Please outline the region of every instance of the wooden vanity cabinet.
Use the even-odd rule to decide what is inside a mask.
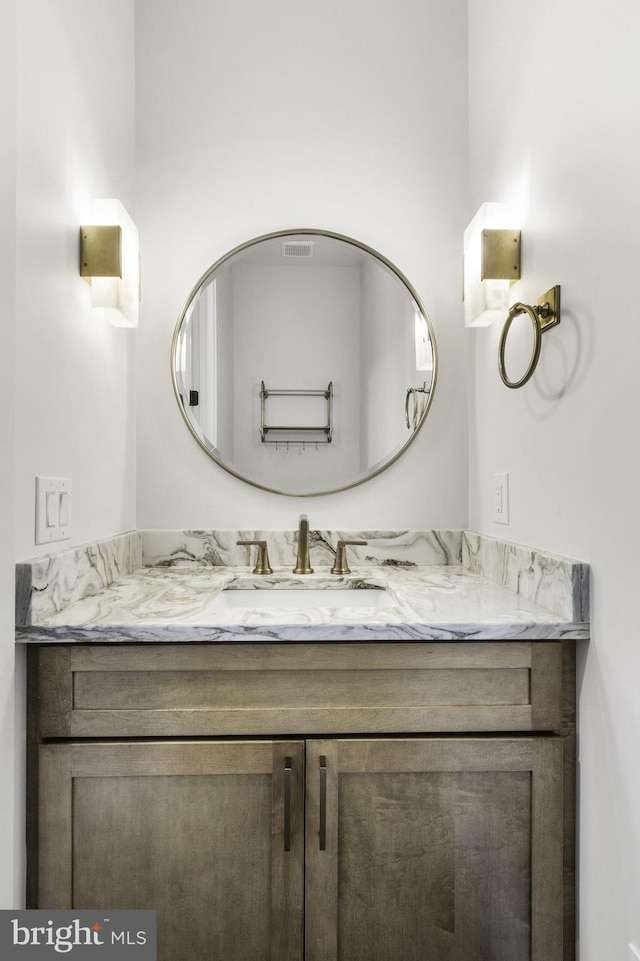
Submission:
[[[573,651],[559,642],[424,644],[46,646],[30,652],[32,840],[29,877],[31,907],[155,908],[158,913],[159,961],[483,961],[571,961],[573,939]]]

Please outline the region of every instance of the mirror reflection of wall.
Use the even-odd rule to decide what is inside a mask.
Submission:
[[[295,481],[304,489],[332,486],[335,476],[343,483],[358,473],[358,440],[360,433],[359,379],[360,375],[360,288],[358,267],[337,265],[315,266],[299,263],[281,266],[245,265],[234,266],[235,388],[236,433],[234,461],[240,473],[250,476],[255,470],[277,488],[285,488],[295,470]],[[334,427],[331,445],[316,446],[317,436],[308,436],[309,448],[290,448],[287,458],[285,436],[281,447],[260,442],[260,409],[255,399],[262,380],[269,389],[316,390],[334,384]],[[277,423],[294,426],[321,424],[326,420],[326,404],[323,399],[291,396],[269,406]],[[305,440],[302,435],[291,435],[288,441]]]
[[[415,372],[414,339],[412,331],[415,306],[401,282],[393,283],[384,265],[374,260],[367,260],[362,267],[362,348],[361,357],[363,428],[361,436],[361,460],[360,469],[364,471],[384,461],[397,444],[399,438],[406,436],[403,403],[407,387],[416,383]]]
[[[250,483],[283,493],[304,494],[327,492],[352,486],[386,467],[406,446],[415,431],[405,425],[405,397],[408,388],[434,383],[432,329],[429,321],[409,283],[383,258],[352,240],[318,232],[294,234],[283,232],[241,246],[211,268],[196,287],[177,326],[173,347],[174,383],[185,419],[201,445],[220,465]],[[426,392],[415,429],[421,425],[432,395]],[[266,386],[267,400],[261,403],[261,384]],[[325,392],[331,384],[332,398]]]

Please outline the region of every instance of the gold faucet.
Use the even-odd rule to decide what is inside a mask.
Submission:
[[[298,546],[296,566],[292,572],[296,574],[312,574],[313,570],[310,565],[309,548],[309,529],[308,518],[306,514],[302,514],[299,519],[298,532]]]
[[[357,545],[366,546],[369,542],[362,540],[344,540],[340,539],[337,543],[336,555],[333,567],[331,569],[332,574],[342,575],[351,573],[350,569],[347,562],[346,549],[346,545]]]
[[[256,545],[258,548],[256,563],[253,574],[270,574],[274,572],[270,564],[268,553],[267,542],[264,540],[240,540],[235,543],[240,546],[247,546]]]

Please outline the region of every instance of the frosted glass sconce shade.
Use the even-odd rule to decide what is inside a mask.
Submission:
[[[504,319],[504,314],[509,308],[509,288],[520,276],[520,231],[513,228],[506,205],[499,203],[484,203],[464,232],[464,305],[466,326],[487,326],[497,319]]]
[[[420,310],[416,309],[414,317],[415,343],[415,363],[417,371],[433,371],[433,352],[431,339],[425,318]]]
[[[91,286],[92,307],[102,309],[106,318],[116,327],[138,327],[139,277],[138,229],[119,200],[103,199],[93,201],[91,223],[81,227],[81,275]]]

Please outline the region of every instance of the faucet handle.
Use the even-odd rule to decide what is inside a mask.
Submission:
[[[353,545],[366,546],[369,542],[361,540],[344,540],[340,539],[337,543],[336,555],[334,563],[331,569],[331,574],[350,574],[350,569],[347,564],[346,545]]]
[[[254,574],[270,574],[274,572],[270,565],[266,540],[240,540],[236,542],[238,546],[249,546],[254,545],[258,547],[256,565],[253,571]]]

